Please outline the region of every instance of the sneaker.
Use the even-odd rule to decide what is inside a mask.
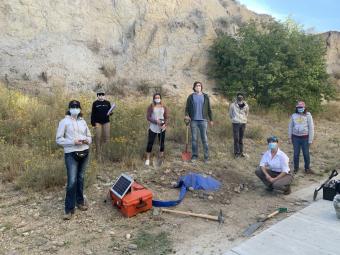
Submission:
[[[298,174],[297,173],[299,169],[300,168],[294,168],[294,172],[293,170],[294,174]]]
[[[235,153],[234,156],[234,158],[239,158],[241,155],[237,153]]]
[[[72,217],[72,213],[70,212],[66,213],[63,215],[63,220],[71,220]]]
[[[311,175],[316,173],[312,170],[310,169],[305,169],[305,173],[307,174],[311,174]]]
[[[84,211],[88,210],[88,207],[84,204],[78,204],[77,206],[80,211]]]
[[[289,195],[291,192],[291,187],[290,186],[282,193],[285,195]]]
[[[150,164],[150,160],[148,158],[145,162],[145,166],[149,166]]]
[[[192,157],[191,160],[192,164],[193,163],[197,161],[197,157]]]
[[[240,156],[240,157],[249,158],[249,155],[245,153],[241,153]]]

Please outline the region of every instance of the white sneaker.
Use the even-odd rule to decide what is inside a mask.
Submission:
[[[150,164],[150,160],[147,159],[145,162],[145,166],[149,166]]]

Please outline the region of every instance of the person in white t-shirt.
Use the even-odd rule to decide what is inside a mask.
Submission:
[[[157,92],[153,96],[153,101],[147,110],[147,120],[149,121],[148,138],[147,146],[146,151],[146,158],[145,165],[148,166],[150,165],[150,156],[154,142],[157,136],[160,144],[159,154],[160,158],[164,158],[165,140],[166,128],[167,128],[169,116],[167,107],[163,104],[161,94]]]
[[[267,187],[268,192],[273,190],[273,189],[282,191],[286,195],[290,194],[291,190],[290,186],[293,180],[293,177],[290,172],[289,163],[289,158],[284,152],[279,149],[278,143],[278,139],[276,136],[272,136],[267,139],[268,149],[263,155],[258,168],[256,169],[255,173]]]

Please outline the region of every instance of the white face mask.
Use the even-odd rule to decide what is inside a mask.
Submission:
[[[69,110],[69,111],[72,117],[73,116],[78,116],[78,115],[80,112],[80,108],[72,108],[70,109]]]
[[[157,105],[158,104],[161,102],[161,99],[154,99],[154,101]]]

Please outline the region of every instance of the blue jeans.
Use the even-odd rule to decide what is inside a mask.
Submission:
[[[192,144],[192,159],[196,159],[198,156],[198,146],[197,142],[198,138],[198,131],[200,132],[202,144],[203,144],[204,154],[204,159],[208,159],[209,157],[208,141],[207,134],[208,121],[204,120],[199,121],[195,120],[192,120],[191,123]]]
[[[304,137],[292,136],[292,140],[294,153],[294,170],[298,170],[299,166],[299,160],[300,150],[302,147],[302,151],[304,159],[304,169],[306,170],[310,168],[310,163],[309,146],[308,137]]]
[[[72,151],[71,153],[64,153],[67,173],[67,185],[66,189],[65,208],[65,213],[69,213],[73,212],[76,204],[84,204],[83,187],[84,189],[84,180],[85,170],[88,162],[89,156],[80,161],[76,161],[72,155]]]

